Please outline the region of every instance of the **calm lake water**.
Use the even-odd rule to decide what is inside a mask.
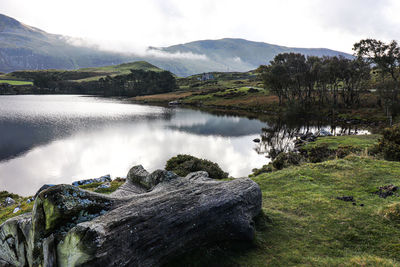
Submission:
[[[294,129],[282,124],[269,124],[258,120],[232,116],[218,116],[199,111],[180,108],[168,108],[133,104],[122,101],[102,98],[64,95],[51,96],[0,96],[0,189],[24,195],[32,194],[45,183],[70,183],[76,180],[93,178],[108,174],[114,177],[125,177],[130,167],[141,163],[149,172],[163,167],[169,158],[178,154],[189,154],[216,162],[233,177],[247,176],[253,168],[260,167],[268,162],[266,156],[272,147],[284,150],[293,145],[290,140],[298,133],[317,129],[303,126]],[[254,138],[262,139],[261,143],[253,143]],[[328,127],[322,127],[328,130],[338,130]]]

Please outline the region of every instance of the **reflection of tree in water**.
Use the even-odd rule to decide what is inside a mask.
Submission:
[[[266,128],[262,128],[261,138],[261,142],[256,145],[255,150],[258,154],[265,154],[267,158],[274,159],[279,153],[293,151],[295,147],[294,141],[302,136],[309,134],[317,135],[321,132],[327,132],[335,136],[346,135],[365,134],[369,131],[361,130],[356,126],[352,125],[343,126],[331,125],[325,122],[298,122],[298,123],[279,120],[274,123],[268,123]]]

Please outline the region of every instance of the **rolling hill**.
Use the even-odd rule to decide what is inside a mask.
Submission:
[[[108,66],[135,61],[146,61],[158,67],[170,71],[179,76],[187,76],[199,73],[215,71],[246,71],[257,68],[261,64],[267,64],[276,55],[283,52],[295,52],[307,55],[324,56],[333,56],[342,55],[346,57],[352,56],[338,51],[321,48],[297,48],[287,47],[258,42],[254,42],[242,39],[227,38],[218,40],[206,40],[198,41],[166,47],[149,47],[146,54],[142,55],[104,51],[91,47],[75,46],[68,42],[69,37],[48,33],[39,29],[26,25],[10,17],[0,14],[0,72],[10,72],[18,70],[63,69],[69,70],[83,68]]]

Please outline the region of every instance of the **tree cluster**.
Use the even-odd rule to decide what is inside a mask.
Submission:
[[[368,63],[359,59],[349,59],[341,56],[337,57],[317,57],[313,56],[305,57],[304,55],[295,53],[284,53],[276,56],[269,66],[262,66],[258,69],[261,73],[265,86],[278,96],[280,106],[284,102],[291,104],[297,104],[303,107],[310,107],[316,105],[329,105],[336,106],[340,105],[351,106],[359,103],[359,93],[362,88],[362,82],[369,78],[370,70]]]
[[[173,91],[177,87],[175,78],[171,73],[167,71],[159,72],[139,70],[131,70],[131,73],[127,75],[120,75],[113,77],[108,76],[104,78],[102,78],[98,81],[100,89],[105,96],[133,96],[155,94],[164,93]]]
[[[26,76],[33,80],[35,86],[50,93],[83,94],[89,94],[109,96],[125,96],[129,97],[143,95],[163,93],[172,91],[177,87],[175,77],[168,71],[159,72],[139,70],[131,70],[129,74],[113,76],[107,76],[98,80],[86,81],[74,81],[73,78],[82,79],[100,75],[103,73],[93,73],[65,71],[51,71],[29,72]]]
[[[322,57],[306,56],[294,53],[278,54],[268,66],[263,65],[258,68],[266,88],[278,96],[280,105],[286,103],[290,106],[294,104],[299,105],[304,108],[310,108],[314,106],[345,107],[357,107],[360,103],[360,91],[377,91],[377,106],[384,106],[388,116],[400,114],[399,96],[400,84],[400,48],[396,40],[388,43],[373,39],[366,39],[354,44],[354,58],[336,57]]]
[[[399,69],[400,61],[400,48],[397,42],[393,41],[389,43],[385,43],[381,41],[373,39],[366,39],[354,44],[353,50],[358,59],[362,60],[369,64],[372,68],[374,77],[373,85],[377,90],[379,97],[379,101],[383,103],[388,116],[389,114],[398,111],[399,103],[398,95],[399,91],[400,73]]]

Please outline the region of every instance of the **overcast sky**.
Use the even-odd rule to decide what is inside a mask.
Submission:
[[[385,40],[400,39],[400,1],[396,0],[141,0],[0,0],[0,13],[13,17],[29,25],[34,26],[49,32],[84,38],[99,44],[104,48],[132,51],[150,46],[165,46],[197,40],[233,37],[295,47],[323,47],[350,52],[354,42],[369,37]]]

